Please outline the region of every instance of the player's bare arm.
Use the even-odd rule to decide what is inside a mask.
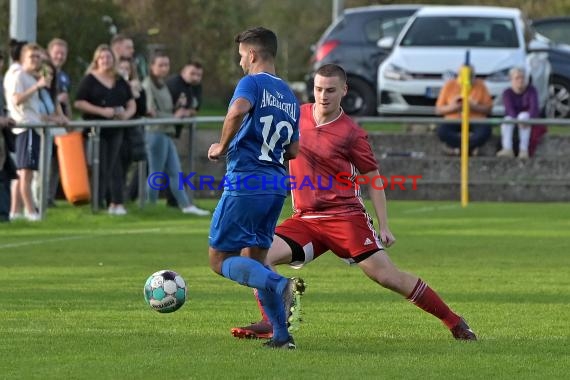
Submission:
[[[7,128],[11,128],[15,126],[15,122],[12,118],[6,117],[0,117],[0,128],[6,127]]]
[[[284,154],[284,159],[287,160],[291,160],[298,156],[299,148],[299,142],[297,141],[288,145]]]
[[[230,106],[224,121],[220,142],[212,144],[208,152],[208,158],[212,161],[217,161],[220,157],[226,153],[230,143],[238,131],[240,127],[245,115],[249,112],[252,107],[251,103],[246,98],[238,98]]]
[[[389,229],[387,211],[387,204],[384,189],[378,189],[368,184],[368,192],[376,214],[379,224],[380,236],[382,243],[385,247],[389,247],[396,242],[396,238]],[[367,178],[372,178],[379,175],[378,169],[364,174]]]

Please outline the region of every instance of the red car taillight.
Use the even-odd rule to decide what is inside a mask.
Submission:
[[[336,48],[340,43],[340,41],[336,40],[331,40],[327,41],[317,48],[317,50],[315,53],[315,61],[318,62],[322,60]]]

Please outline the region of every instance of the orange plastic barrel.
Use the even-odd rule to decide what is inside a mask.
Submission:
[[[83,135],[79,132],[72,132],[65,135],[55,136],[55,142],[58,148],[58,155],[60,175],[62,187],[67,200],[74,205],[78,205],[88,203],[91,197],[88,173],[84,150]]]

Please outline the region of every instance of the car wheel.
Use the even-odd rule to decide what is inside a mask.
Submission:
[[[546,105],[545,113],[547,118],[566,118],[570,117],[570,81],[560,77],[554,77],[549,84],[549,93]]]
[[[347,81],[348,83],[348,90],[341,103],[343,109],[347,114],[357,116],[370,116],[375,115],[376,101],[375,102],[376,97],[372,87],[365,81],[359,78],[349,77]]]

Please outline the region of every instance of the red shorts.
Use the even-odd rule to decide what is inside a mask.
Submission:
[[[335,255],[351,264],[362,261],[383,248],[373,225],[372,220],[368,214],[363,213],[358,215],[340,216],[334,216],[311,218],[294,216],[286,220],[277,227],[275,233],[282,238],[290,245],[297,243],[303,251],[304,257],[293,249],[293,257],[292,266],[301,266],[315,259],[330,249]]]

